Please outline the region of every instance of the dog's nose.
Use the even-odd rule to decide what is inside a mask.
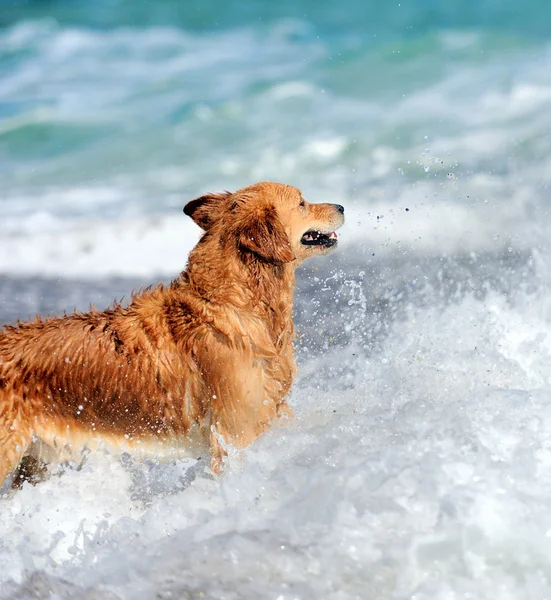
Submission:
[[[335,208],[342,214],[344,214],[345,209],[344,208],[342,205],[335,205]]]

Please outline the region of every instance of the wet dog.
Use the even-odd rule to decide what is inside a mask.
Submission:
[[[45,462],[78,458],[83,450],[101,443],[116,449],[142,450],[154,455],[193,455],[209,446],[213,472],[219,473],[227,444],[245,448],[279,418],[293,415],[285,399],[295,376],[292,317],[295,268],[308,258],[327,254],[337,246],[336,230],[344,221],[342,205],[307,203],[298,188],[266,181],[232,193],[208,194],[189,202],[183,210],[205,231],[189,257],[187,269],[168,286],[160,285],[134,295],[129,305],[18,324],[0,329],[0,486],[27,455]]]

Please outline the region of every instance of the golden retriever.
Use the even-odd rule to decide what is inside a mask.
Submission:
[[[188,456],[210,447],[212,470],[219,474],[227,443],[242,448],[257,438],[279,417],[293,415],[285,399],[295,375],[292,316],[295,268],[307,258],[327,254],[337,246],[335,230],[344,223],[344,207],[333,204],[308,204],[297,188],[265,181],[231,193],[207,194],[188,203],[183,210],[205,231],[190,255],[186,270],[168,286],[160,285],[135,294],[127,307],[116,304],[112,309],[37,320],[0,329],[0,486],[26,455],[45,461],[73,459],[100,442],[117,449],[143,450],[156,456],[171,449]]]

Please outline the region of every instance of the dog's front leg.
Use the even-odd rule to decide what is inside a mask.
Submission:
[[[218,436],[220,435],[217,431],[214,425],[211,426],[210,437],[211,461],[211,469],[216,475],[220,475],[222,471],[223,460],[227,453],[223,447]]]
[[[210,438],[212,456],[211,465],[214,472],[219,472],[225,452],[219,440],[240,448],[247,446],[271,426],[272,422],[278,418],[278,410],[279,398],[272,398],[266,390],[265,374],[259,363],[253,359],[252,353],[232,349],[219,340],[211,338],[198,354],[205,386],[211,431]]]

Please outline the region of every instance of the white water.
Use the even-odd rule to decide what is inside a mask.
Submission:
[[[509,599],[546,597],[551,587],[548,558],[551,547],[551,336],[549,299],[517,293],[514,304],[491,292],[482,303],[467,294],[460,302],[439,308],[414,309],[391,329],[381,351],[370,354],[354,345],[311,359],[304,364],[291,401],[300,419],[288,428],[276,428],[243,452],[231,454],[224,477],[214,481],[184,463],[157,465],[117,460],[101,453],[91,457],[81,472],[70,470],[35,487],[25,484],[22,490],[0,501],[0,582],[12,581],[0,597],[28,598],[31,589],[52,589],[59,598],[260,598],[478,598]],[[109,592],[113,596],[91,596],[90,590]]]
[[[361,201],[350,200],[340,191],[330,194],[320,189],[304,190],[306,196],[312,201],[344,203],[348,220],[340,232],[342,250],[353,259],[360,247],[385,255],[402,252],[424,256],[428,253],[447,256],[462,252],[500,251],[509,243],[514,250],[531,249],[535,245],[545,249],[549,228],[546,218],[547,209],[531,182],[513,187],[504,177],[491,183],[489,198],[481,198],[481,191],[488,182],[482,181],[459,181],[421,182],[387,199],[378,187],[365,188]],[[184,268],[188,254],[199,238],[200,230],[181,210],[188,199],[181,198],[180,206],[167,213],[114,220],[88,219],[60,219],[41,211],[27,218],[6,218],[2,225],[4,232],[0,240],[0,272],[17,275],[69,276],[88,279],[110,276],[173,276]],[[97,197],[92,190],[74,188],[73,194],[83,199]],[[465,196],[465,203],[457,203],[457,196]],[[474,190],[476,200],[467,199]],[[433,195],[438,184],[438,196]]]

